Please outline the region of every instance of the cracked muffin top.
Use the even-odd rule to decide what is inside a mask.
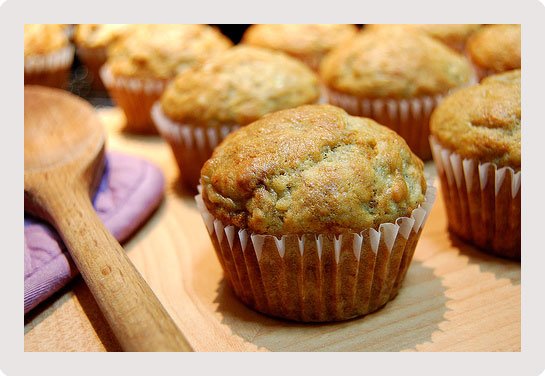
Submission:
[[[233,46],[230,40],[213,27],[199,24],[178,24],[174,25],[162,24],[144,24],[135,26],[127,36],[112,44],[108,49],[108,57],[107,65],[114,75],[144,78],[168,79],[196,64],[201,63],[210,57]]]
[[[450,48],[423,33],[417,32],[408,32],[402,28],[386,28],[382,29],[363,31],[355,38],[330,52],[325,58],[320,67],[320,75],[329,88],[355,96],[369,98],[393,98],[398,99],[445,93],[452,89],[468,83],[474,77],[470,62]]]
[[[266,115],[257,121],[230,134],[216,149],[201,171],[202,196],[206,206],[213,215],[225,223],[248,229],[255,233],[275,235],[317,233],[339,234],[351,232],[360,232],[370,227],[377,228],[381,223],[390,222],[401,216],[408,216],[424,199],[426,188],[422,161],[412,153],[404,140],[393,131],[369,119],[351,116],[341,109],[330,105],[307,105]]]
[[[431,132],[443,146],[457,153],[463,158],[476,159],[482,162],[491,162],[501,167],[508,166],[520,171],[521,161],[521,92],[520,69],[485,78],[480,84],[459,90],[445,99],[436,109],[432,115],[430,122]]]
[[[499,24],[486,26],[474,33],[469,39],[467,43],[467,51],[473,62],[480,67],[491,70],[495,72],[501,72],[509,70],[516,69],[521,67],[521,28],[519,24]]]
[[[94,48],[107,48],[110,44],[115,42],[131,29],[132,25],[128,24],[80,24],[76,26],[74,34],[74,41],[79,47]]]
[[[345,24],[260,24],[250,26],[245,33],[243,37],[243,42],[252,45],[283,51],[291,55],[320,54],[324,54],[341,43],[356,35],[358,29],[355,25]]]
[[[164,113],[170,118],[180,123],[212,126],[224,124],[232,124],[245,125],[260,118],[264,114],[279,110],[316,102],[319,98],[320,93],[317,76],[303,63],[282,53],[250,46],[237,46],[210,59],[203,64],[179,74],[167,88],[161,98],[161,106]]]
[[[24,56],[39,55],[51,53],[59,50],[69,45],[69,41],[66,30],[66,26],[61,24],[24,24]]]
[[[372,25],[366,25],[364,29],[373,29],[397,27],[406,29],[407,30],[415,30],[423,32],[437,40],[438,40],[450,46],[454,46],[463,45],[470,35],[482,26],[478,24],[374,24]]]

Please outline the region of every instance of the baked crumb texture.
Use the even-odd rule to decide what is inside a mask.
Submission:
[[[231,134],[215,151],[211,159],[204,165],[201,175],[204,202],[212,215],[225,223],[248,229],[254,233],[275,235],[317,233],[340,234],[347,232],[359,232],[368,228],[377,228],[382,223],[394,221],[398,217],[409,215],[423,201],[426,190],[422,161],[411,152],[404,140],[391,130],[368,119],[349,116],[344,110],[328,105],[310,105],[273,113]]]
[[[278,52],[250,46],[237,46],[218,55],[199,66],[181,73],[167,89],[161,99],[161,106],[164,113],[171,119],[182,124],[210,126],[220,126],[228,124],[245,125],[258,119],[265,114],[275,111],[317,102],[320,95],[320,90],[317,77],[307,66],[297,60]]]
[[[142,78],[168,79],[196,64],[200,63],[217,53],[225,50],[232,46],[232,42],[219,31],[213,27],[207,25],[195,24],[188,25],[180,24],[176,25],[160,24],[141,24],[134,27],[125,36],[109,46],[108,51],[108,64],[113,75]]]
[[[75,26],[74,37],[74,42],[79,47],[84,47],[89,49],[106,48],[113,43],[114,43],[129,33],[131,29],[138,27],[138,25],[122,24],[79,24]]]
[[[494,163],[500,168],[506,166],[518,171],[521,166],[521,92],[520,69],[487,78],[481,84],[462,89],[445,98],[432,115],[430,122],[431,133],[440,144],[458,154],[463,158]]]
[[[24,24],[24,54],[25,58],[34,55],[43,55],[58,51],[69,45],[69,41],[66,31],[66,26],[59,24]]]
[[[446,46],[423,33],[408,32],[402,28],[388,28],[384,29],[363,31],[355,38],[333,50],[323,61],[320,70],[321,77],[326,85],[335,90],[358,97],[373,98],[405,99],[446,93],[450,90],[470,82],[473,77],[473,71],[467,59]]]
[[[510,70],[521,68],[521,26],[518,24],[500,24],[485,26],[473,34],[469,39],[467,43],[467,53],[478,72],[480,78],[493,74]]]
[[[373,24],[371,25],[366,25],[364,30],[370,30],[382,28],[401,28],[407,31],[417,31],[422,32],[435,39],[460,52],[463,51],[467,40],[472,33],[479,29],[483,25],[477,24]]]
[[[249,27],[243,36],[242,43],[284,52],[304,62],[313,69],[317,70],[324,56],[335,47],[347,41],[352,38],[358,33],[358,29],[355,25],[345,24],[257,24]]]

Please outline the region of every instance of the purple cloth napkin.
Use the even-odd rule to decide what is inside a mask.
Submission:
[[[160,169],[151,163],[139,158],[114,152],[108,152],[106,158],[106,165],[102,180],[93,200],[93,204],[100,218],[117,240],[122,241],[128,238],[149,216],[162,200],[164,189],[164,178]],[[52,227],[40,220],[25,213],[24,226],[24,256],[25,278],[24,304],[25,314],[62,287],[70,281],[78,272],[60,237]]]

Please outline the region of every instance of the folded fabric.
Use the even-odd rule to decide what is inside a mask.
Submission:
[[[106,165],[102,180],[93,200],[93,205],[99,217],[117,240],[122,241],[128,238],[150,215],[162,200],[164,189],[164,178],[160,169],[151,163],[137,157],[129,156],[115,152],[108,152],[106,158]],[[25,270],[24,299],[24,309],[25,314],[69,282],[78,272],[60,237],[52,227],[46,223],[25,213],[24,226],[24,266]]]

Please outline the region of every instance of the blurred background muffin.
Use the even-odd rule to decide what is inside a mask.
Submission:
[[[153,117],[161,134],[170,144],[181,171],[182,179],[187,186],[196,189],[200,175],[200,170],[205,161],[210,157],[214,148],[229,133],[240,126],[244,126],[258,119],[265,114],[279,110],[317,102],[320,94],[317,76],[303,63],[282,53],[270,50],[248,46],[238,46],[219,54],[200,65],[184,71],[176,76],[175,80],[168,86],[158,103],[154,106]]]
[[[397,294],[412,258],[417,241],[434,198],[434,189],[425,183],[422,161],[412,153],[403,139],[394,132],[370,119],[349,116],[343,109],[328,105],[304,105],[296,108],[274,112],[230,134],[216,149],[201,171],[202,196],[197,196],[197,202],[229,284],[241,300],[250,307],[270,315],[304,322],[345,320],[377,310]]]
[[[320,76],[327,89],[328,101],[343,108],[351,114],[372,118],[396,131],[406,140],[410,148],[423,160],[432,158],[428,140],[429,134],[429,116],[442,97],[453,90],[470,83],[474,78],[471,66],[467,59],[424,33],[393,27],[364,31],[355,38],[333,50],[321,63]]]
[[[457,51],[462,52],[464,51],[466,42],[470,35],[482,26],[479,24],[374,24],[370,25],[366,25],[365,28],[367,30],[396,27],[403,28],[407,30],[414,30],[424,32],[429,36],[443,43]]]
[[[101,77],[110,95],[123,110],[127,119],[126,130],[141,133],[156,133],[150,113],[152,105],[161,95],[168,82],[181,72],[193,66],[203,62],[210,57],[232,46],[232,42],[212,26],[195,24],[187,25],[148,24],[150,25],[134,25],[128,34],[111,45],[108,49],[108,58],[101,70]]]
[[[431,120],[431,141],[434,153],[434,158],[441,181],[447,212],[449,229],[457,235],[490,253],[520,260],[521,244],[521,188],[521,91],[520,70],[515,70],[483,79],[481,84],[462,89],[446,98],[433,113]]]
[[[474,66],[480,79],[490,75],[510,70],[521,68],[521,26],[518,24],[498,24],[485,26],[473,34],[468,40],[466,52]]]
[[[88,70],[88,79],[94,90],[105,90],[104,86],[99,76],[100,69],[107,59],[107,50],[110,45],[118,40],[130,30],[130,25],[124,24],[80,24],[75,26],[73,35],[73,39],[77,49],[76,53]]]
[[[256,46],[282,51],[304,62],[314,70],[318,70],[320,63],[323,58],[330,50],[353,37],[357,34],[358,29],[355,25],[343,24],[257,24],[249,27],[244,34],[242,42]]]
[[[70,44],[66,25],[56,24],[24,24],[24,83],[28,84],[48,86],[60,88],[67,88],[70,73],[70,68],[73,61],[74,53],[74,47]]]

